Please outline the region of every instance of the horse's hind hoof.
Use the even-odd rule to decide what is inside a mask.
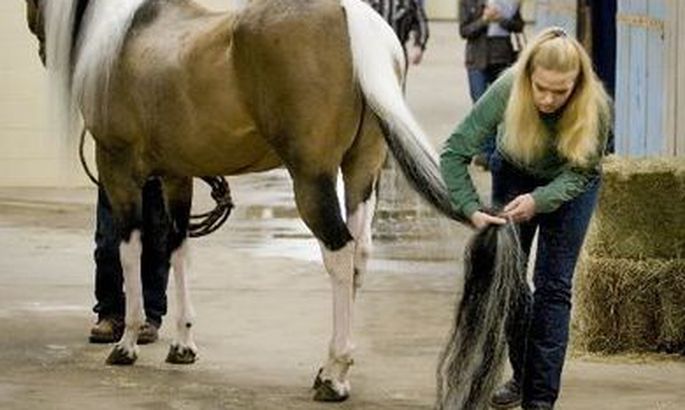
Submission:
[[[347,392],[341,393],[336,390],[331,380],[325,380],[321,379],[321,368],[314,382],[313,387],[315,391],[313,399],[319,402],[343,402],[349,398],[349,393]]]
[[[183,347],[178,345],[172,345],[166,358],[166,363],[177,364],[190,364],[194,363],[197,359],[197,354],[191,349],[187,347]]]
[[[109,355],[106,361],[107,365],[130,365],[134,364],[137,359],[137,355],[135,351],[129,352],[119,346],[115,346]]]

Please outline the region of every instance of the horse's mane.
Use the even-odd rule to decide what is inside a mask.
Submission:
[[[119,54],[125,38],[138,9],[148,0],[66,0],[62,1],[47,1],[44,6],[47,41],[47,63],[52,77],[50,82],[57,92],[53,94],[56,103],[69,112],[63,112],[61,116],[65,119],[65,132],[72,133],[77,116],[75,106],[80,106],[95,110],[99,113],[103,108],[98,98],[99,91],[107,90],[112,66]]]

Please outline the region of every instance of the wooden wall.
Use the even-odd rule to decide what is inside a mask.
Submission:
[[[685,23],[682,19],[685,14],[685,4],[678,0],[620,0],[618,4],[617,25],[616,127],[616,152],[622,155],[632,156],[685,155],[685,145],[683,141],[684,124],[682,118],[685,113],[685,84],[677,73],[685,68]]]
[[[672,4],[666,22],[669,29],[666,36],[667,54],[666,72],[667,110],[665,129],[667,136],[666,146],[667,152],[680,156],[685,157],[685,29],[685,3],[681,0],[671,0]]]

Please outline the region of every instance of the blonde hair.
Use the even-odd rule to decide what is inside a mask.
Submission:
[[[558,123],[556,149],[559,155],[574,165],[584,166],[590,158],[598,152],[601,136],[608,131],[611,113],[609,97],[593,70],[591,60],[578,41],[568,36],[562,28],[550,28],[543,31],[530,42],[512,69],[514,77],[512,89],[505,114],[503,144],[506,152],[525,164],[529,164],[542,156],[546,145],[545,140],[550,137],[549,132],[543,123],[538,110],[534,102],[531,75],[536,67],[563,73],[578,72],[573,91],[565,105],[562,115]]]

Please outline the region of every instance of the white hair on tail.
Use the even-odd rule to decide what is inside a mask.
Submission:
[[[405,74],[406,60],[402,46],[392,29],[375,10],[360,0],[341,0],[341,4],[346,12],[354,71],[366,100],[388,131],[384,133],[388,144],[394,156],[408,180],[425,199],[443,213],[456,220],[465,221],[465,217],[453,207],[440,172],[437,153],[428,142],[425,134],[410,111],[405,100],[402,85]]]
[[[418,135],[424,135],[422,131],[407,108],[404,98],[403,91],[400,85],[404,80],[406,63],[402,46],[393,30],[381,16],[367,4],[359,0],[340,0],[347,13],[347,20],[355,72],[365,94],[374,111],[380,110],[385,114],[403,117]],[[396,73],[400,78],[387,77],[389,73]]]
[[[81,107],[86,118],[92,118],[92,116],[106,115],[106,107],[98,97],[106,93],[109,85],[111,70],[120,53],[125,38],[137,11],[146,0],[97,0],[91,1],[84,16],[78,46],[78,52],[75,62],[72,84],[72,90],[74,97]]]

